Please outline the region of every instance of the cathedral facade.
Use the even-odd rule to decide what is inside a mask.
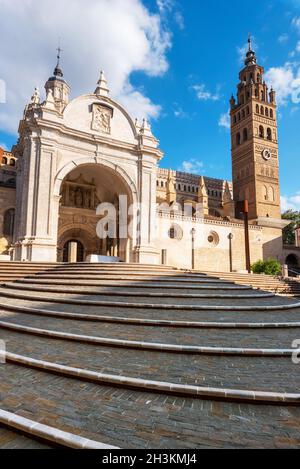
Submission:
[[[249,202],[249,229],[251,261],[273,257],[284,263],[282,243],[282,229],[286,224],[281,220],[280,201],[276,93],[263,81],[264,71],[258,63],[250,42],[244,66],[241,72],[236,98],[231,97],[232,182],[175,171],[162,169],[159,165],[163,155],[147,121],[140,123],[132,118],[123,107],[110,96],[108,84],[102,71],[94,92],[70,100],[70,88],[63,76],[59,61],[52,77],[45,83],[46,99],[42,102],[37,88],[34,93],[19,124],[19,140],[10,152],[0,151],[0,189],[0,258],[22,261],[73,262],[85,261],[90,256],[114,256],[123,261],[158,264],[162,263],[189,269],[224,271],[240,271],[245,269],[245,251],[244,228],[237,202],[245,200]],[[98,234],[101,223],[106,235]]]

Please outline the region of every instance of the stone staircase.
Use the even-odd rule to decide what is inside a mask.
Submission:
[[[45,447],[90,448],[295,448],[300,446],[300,367],[292,362],[293,341],[300,338],[300,301],[253,288],[246,284],[234,283],[235,279],[197,272],[186,272],[165,266],[152,266],[129,264],[36,264],[18,265],[14,263],[11,268],[17,271],[18,277],[9,277],[9,267],[5,272],[6,278],[0,288],[0,338],[6,345],[5,364],[0,365],[0,447],[41,447],[41,438]]]
[[[293,278],[283,278],[280,276],[272,276],[261,274],[253,274],[233,273],[211,272],[207,272],[207,275],[228,280],[242,285],[248,285],[254,288],[257,288],[265,291],[269,291],[279,295],[292,296],[300,298],[300,280]]]

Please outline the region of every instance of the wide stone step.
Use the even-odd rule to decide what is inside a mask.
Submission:
[[[300,308],[300,302],[295,301],[277,296],[262,298],[239,299],[237,296],[232,307],[232,299],[223,297],[219,298],[208,296],[201,298],[182,298],[178,299],[167,296],[163,299],[155,297],[119,297],[113,294],[109,295],[103,295],[95,289],[93,290],[81,288],[79,292],[75,286],[72,290],[67,288],[61,289],[56,288],[27,285],[18,286],[17,284],[11,284],[1,288],[1,297],[31,298],[35,300],[49,300],[49,293],[51,293],[51,302],[55,302],[86,305],[119,307],[151,309],[155,309],[159,307],[162,310],[168,309],[181,310],[193,310],[197,311],[206,310],[233,310],[242,311],[242,310],[255,311],[289,309]]]
[[[71,318],[48,317],[42,314],[38,316],[0,310],[0,328],[9,328],[10,324],[18,332],[26,332],[38,335],[45,335],[50,331],[54,338],[58,333],[65,335],[66,340],[95,343],[101,346],[101,338],[105,339],[102,345],[109,344],[108,339],[133,342],[126,344],[121,343],[116,345],[140,348],[152,348],[148,344],[157,344],[185,346],[188,353],[188,346],[199,347],[213,347],[217,350],[224,347],[230,348],[253,349],[291,349],[295,336],[300,330],[300,321],[296,324],[286,323],[281,326],[277,324],[274,328],[258,326],[250,328],[252,323],[240,326],[236,323],[230,328],[224,328],[220,322],[215,326],[196,327],[192,325],[183,327],[171,327],[167,325],[150,325],[102,322],[80,321],[75,317]],[[227,350],[226,354],[239,352]],[[251,354],[250,349],[247,353],[244,349],[243,353]],[[170,346],[170,351],[174,350]],[[27,326],[28,330],[24,330]]]
[[[220,317],[213,320],[201,317],[202,321],[199,319],[192,320],[173,318],[168,319],[156,318],[126,316],[123,312],[123,316],[116,316],[109,314],[105,314],[101,315],[97,309],[96,314],[78,312],[68,311],[68,305],[57,305],[57,309],[46,309],[47,304],[43,309],[38,302],[36,305],[33,301],[19,300],[11,302],[7,299],[5,303],[0,303],[0,312],[5,316],[9,313],[20,313],[36,316],[63,319],[73,319],[77,321],[86,321],[99,323],[163,327],[179,328],[214,329],[275,329],[298,328],[300,324],[300,315],[298,317],[291,315],[285,320],[280,321],[278,317],[279,313],[275,316],[269,313],[265,320],[259,315],[256,322],[254,321],[255,317],[250,320],[244,322],[238,321],[239,317],[235,313],[231,323],[229,317]],[[48,307],[51,308],[51,303]]]
[[[254,290],[251,287],[232,284],[233,283],[206,281],[199,282],[176,281],[172,280],[162,281],[155,279],[144,280],[136,279],[130,279],[100,278],[94,277],[89,280],[87,279],[78,281],[67,278],[66,281],[65,285],[70,284],[79,286],[90,285],[96,285],[101,287],[105,286],[106,287],[110,286],[118,288],[126,287],[126,289],[130,287],[135,287],[148,289],[149,288],[157,288],[162,289],[162,287],[169,292],[169,289],[184,289],[193,290],[197,289],[220,290],[222,291],[227,290],[232,290],[236,291],[240,290],[247,291]],[[19,279],[14,282],[16,284],[26,284],[49,285],[61,284],[62,280],[57,279],[57,281],[47,280],[35,277],[31,277],[29,278],[25,278]]]
[[[179,353],[173,353],[161,351],[140,350],[121,347],[99,346],[43,337],[34,337],[30,334],[14,332],[0,329],[0,339],[5,340],[7,352],[27,356],[39,360],[43,360],[83,369],[120,376],[127,376],[133,379],[139,379],[160,381],[185,385],[192,385],[255,391],[278,392],[284,393],[288,392],[292,393],[299,388],[299,373],[295,374],[295,364],[293,364],[290,356],[262,356],[222,355]]]
[[[175,307],[164,309],[159,306],[151,308],[143,307],[129,307],[124,304],[118,303],[118,306],[113,307],[97,302],[89,302],[77,300],[72,300],[61,297],[57,298],[51,295],[51,299],[46,293],[34,294],[31,292],[25,292],[21,293],[7,290],[2,296],[1,302],[7,305],[16,305],[46,309],[54,311],[72,312],[80,314],[95,314],[100,316],[115,317],[122,317],[161,320],[212,321],[223,321],[230,322],[241,321],[245,322],[272,321],[276,322],[289,321],[300,321],[300,307],[289,309],[276,307],[271,309],[255,309],[251,308],[251,314],[249,314],[249,308],[244,309],[231,307],[227,309],[222,309],[214,307],[198,309],[188,307],[184,309]]]
[[[0,388],[7,390],[1,404],[6,410],[14,412],[18,401],[18,412],[26,417],[63,430],[76,432],[82,436],[124,448],[224,448],[269,447],[294,448],[300,443],[300,411],[299,407],[278,405],[262,406],[251,404],[205,400],[199,398],[168,396],[164,394],[113,387],[68,378],[29,368],[25,369],[18,365],[8,364],[0,368]],[[283,426],[288,434],[285,438],[282,434]],[[19,397],[16,402],[16,391]],[[260,434],[264,434],[263,441]]]

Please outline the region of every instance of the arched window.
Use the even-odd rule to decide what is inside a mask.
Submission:
[[[239,145],[241,144],[241,137],[240,133],[237,133],[236,138],[236,144]]]
[[[259,114],[259,106],[257,103],[256,108],[256,113]]]
[[[265,116],[268,117],[269,116],[269,112],[268,108],[265,108]]]
[[[162,180],[161,183],[161,187],[164,187],[164,184]]]
[[[245,111],[243,108],[242,113],[242,118],[245,118]]]
[[[265,102],[263,101],[265,101],[264,91],[261,91],[261,101]]]
[[[234,123],[235,125],[237,121],[236,114],[233,119]]]
[[[246,109],[246,114],[249,115],[250,114],[250,110],[248,105]]]
[[[259,90],[255,89],[255,97],[258,98],[258,91]]]
[[[243,131],[243,141],[247,141],[248,139],[248,131],[246,127]]]
[[[269,127],[267,130],[267,139],[271,141],[272,139],[272,131]]]
[[[14,228],[15,213],[15,209],[11,208],[12,209],[7,210],[4,215],[3,232],[4,236],[13,236]]]
[[[272,120],[274,116],[273,111],[271,108],[270,113],[270,118],[272,118]]]
[[[259,129],[259,136],[260,138],[264,138],[264,130],[263,126],[260,126]]]
[[[257,77],[257,82],[260,83],[261,76],[258,72]]]
[[[266,186],[263,186],[262,189],[263,200],[267,201],[268,199],[268,190]]]
[[[268,200],[272,201],[273,203],[275,200],[275,195],[274,188],[270,186],[268,189]]]
[[[264,115],[264,108],[265,107],[261,106],[261,115]]]
[[[2,157],[2,164],[7,165],[8,161],[7,157]]]

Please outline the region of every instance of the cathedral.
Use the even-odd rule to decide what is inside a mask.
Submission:
[[[102,71],[94,91],[70,100],[70,87],[64,77],[59,58],[53,74],[45,84],[46,99],[42,102],[38,88],[26,106],[18,129],[19,137],[11,152],[0,149],[0,260],[60,262],[81,262],[91,259],[115,258],[121,261],[149,264],[167,264],[178,268],[226,271],[245,271],[245,236],[242,215],[237,208],[239,201],[247,200],[249,207],[250,262],[271,257],[285,263],[282,241],[282,229],[287,223],[281,219],[280,199],[276,92],[264,82],[264,68],[259,65],[250,40],[244,68],[240,71],[236,97],[230,99],[232,163],[232,182],[161,168],[163,154],[147,120],[139,122],[131,117],[123,106],[116,102],[110,94],[107,79]],[[99,237],[98,227],[105,214],[101,206],[113,206],[116,216],[116,230]]]

